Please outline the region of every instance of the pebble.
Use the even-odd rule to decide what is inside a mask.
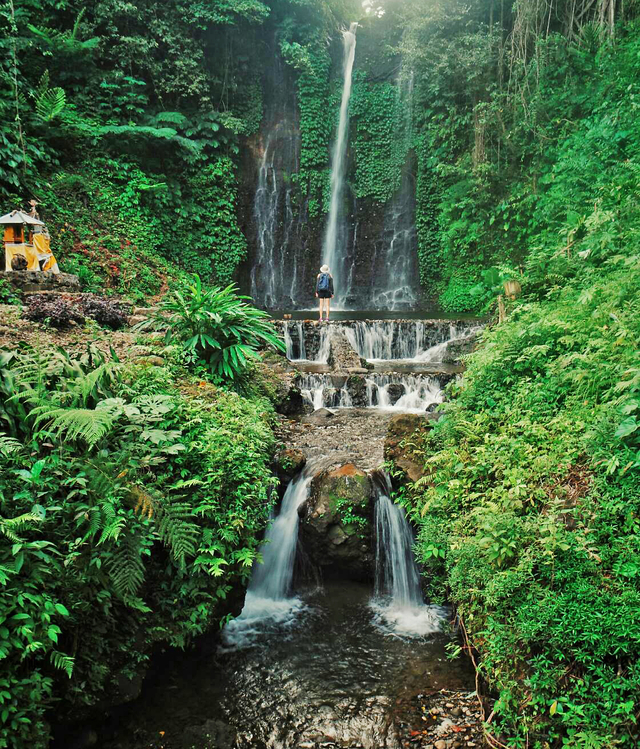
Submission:
[[[434,745],[434,749],[447,749],[446,741],[442,740],[437,740]]]
[[[455,717],[459,717],[462,715],[462,711],[460,707],[454,707],[451,711],[451,715]]]

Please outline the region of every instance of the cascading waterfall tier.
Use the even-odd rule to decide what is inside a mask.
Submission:
[[[254,563],[252,577],[247,592],[243,609],[239,617],[228,624],[225,628],[224,640],[227,645],[241,645],[250,643],[255,632],[257,624],[266,622],[281,623],[291,618],[303,605],[299,598],[290,597],[298,536],[299,519],[298,510],[308,496],[310,484],[313,478],[313,472],[308,468],[290,482],[284,495],[279,513],[273,522],[268,527],[260,552],[263,561]]]
[[[358,321],[345,326],[345,333],[350,343],[360,356],[368,361],[387,360],[403,360],[429,362],[441,361],[448,345],[453,342],[471,335],[478,330],[478,325],[475,321],[446,323],[435,321],[411,321],[390,320],[386,321]]]
[[[327,326],[313,328],[313,337],[307,335],[304,322],[298,321],[287,321],[282,322],[283,335],[287,359],[294,362],[304,362],[327,363],[330,355],[330,340],[331,328]]]
[[[352,84],[352,73],[355,56],[357,23],[352,23],[349,29],[343,32],[343,86],[337,132],[332,155],[330,186],[331,194],[329,212],[322,253],[323,263],[329,266],[336,280],[336,291],[334,303],[335,308],[341,308],[349,293],[350,275],[347,267],[348,259],[344,250],[346,244],[343,229],[340,225],[343,218],[343,197],[346,171],[348,128],[348,113]]]
[[[395,150],[403,160],[404,164],[397,164],[400,174],[399,186],[386,208],[383,230],[372,254],[369,276],[369,297],[372,309],[393,311],[415,309],[420,299],[420,292],[415,215],[415,158],[412,151],[414,131],[413,117],[414,101],[414,72],[402,67],[396,82],[396,101],[393,115]]]
[[[379,473],[376,477],[377,497],[375,506],[376,578],[375,596],[371,607],[378,614],[380,626],[389,628],[396,634],[412,636],[422,636],[439,631],[444,613],[442,609],[424,605],[420,583],[420,577],[413,553],[413,533],[402,508],[390,499],[391,487],[387,474]]]
[[[265,70],[265,116],[258,136],[250,142],[256,165],[257,178],[253,204],[251,225],[247,229],[247,238],[253,241],[253,260],[248,281],[250,293],[256,305],[268,309],[289,309],[307,306],[311,302],[312,272],[306,261],[309,254],[309,238],[307,215],[307,198],[301,194],[291,175],[300,172],[300,132],[298,107],[294,78],[279,53],[279,41],[274,37],[271,57],[273,63]]]
[[[443,402],[444,394],[441,386],[437,379],[423,375],[391,373],[387,374],[371,373],[367,375],[349,377],[340,375],[305,373],[298,378],[297,385],[304,400],[316,410],[320,408],[349,408],[353,407],[374,408],[409,413],[422,413]]]

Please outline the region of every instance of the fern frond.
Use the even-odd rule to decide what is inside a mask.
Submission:
[[[14,543],[19,543],[23,540],[18,534],[31,528],[34,523],[38,523],[42,521],[42,517],[34,513],[25,513],[14,518],[0,518],[0,533]]]
[[[3,433],[0,433],[0,456],[7,457],[12,454],[19,451],[21,447],[21,443],[16,439],[7,436]]]
[[[167,546],[176,562],[183,568],[187,557],[195,555],[197,548],[197,542],[199,535],[199,526],[186,518],[192,517],[192,511],[190,505],[186,503],[171,503],[164,506],[158,528],[158,532],[161,539]]]
[[[122,598],[132,598],[143,583],[144,577],[144,566],[141,556],[142,548],[139,537],[130,533],[121,539],[119,544],[113,551],[113,557],[107,566],[116,592]]]
[[[54,650],[50,654],[50,660],[55,668],[66,672],[68,677],[71,678],[73,672],[74,662],[74,658]]]
[[[36,416],[35,427],[45,424],[60,436],[64,433],[69,440],[82,439],[91,447],[106,436],[111,429],[115,421],[114,415],[106,410],[100,410],[76,408],[58,408],[52,409],[47,405],[35,407],[32,413]]]
[[[52,121],[62,112],[66,105],[66,95],[64,90],[59,87],[54,87],[41,94],[36,98],[35,105],[36,112],[40,118],[47,122]]]

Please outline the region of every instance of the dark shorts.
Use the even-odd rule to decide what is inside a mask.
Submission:
[[[323,299],[327,299],[331,298],[331,292],[322,290],[317,292],[318,294],[318,298]]]

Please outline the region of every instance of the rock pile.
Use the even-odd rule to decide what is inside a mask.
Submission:
[[[402,725],[403,729],[402,740],[403,747],[419,747],[423,749],[479,749],[485,746],[482,727],[482,713],[475,692],[465,693],[443,689],[435,693],[428,695],[418,694],[412,702],[410,714],[403,715]]]

